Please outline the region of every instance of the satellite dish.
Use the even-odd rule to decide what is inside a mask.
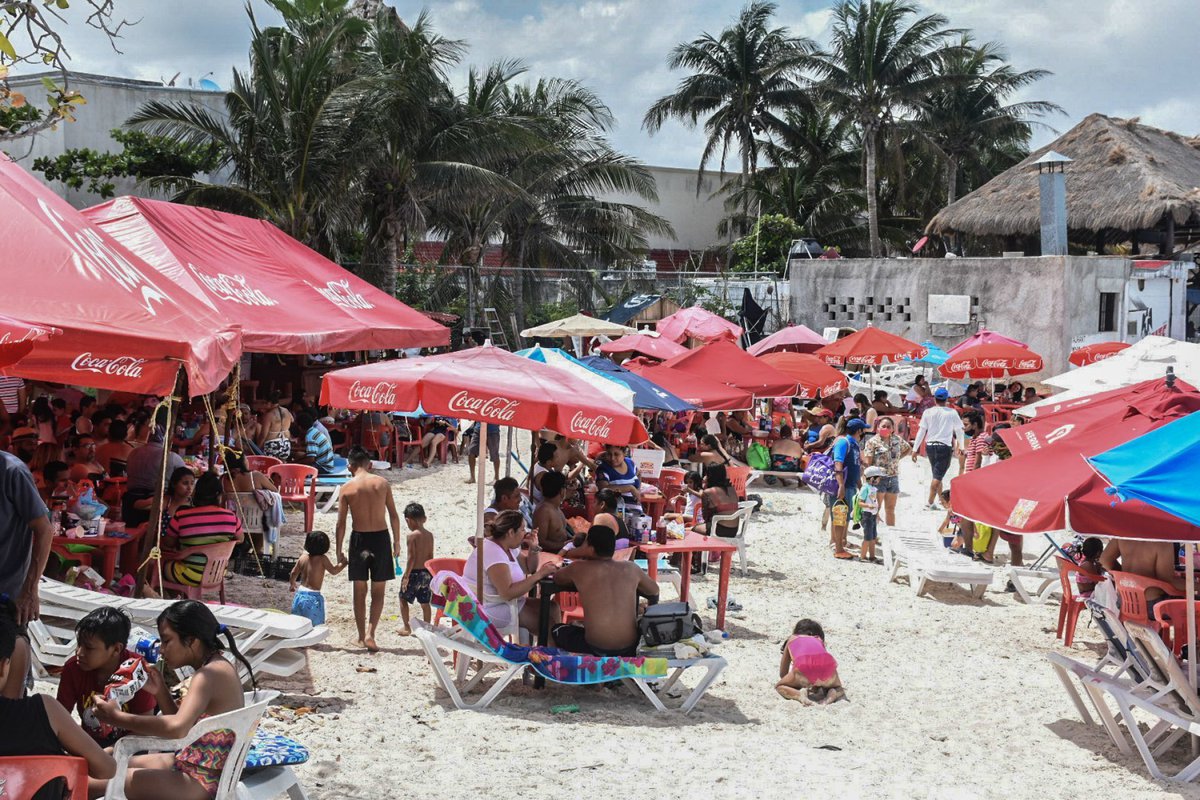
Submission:
[[[202,78],[198,83],[199,90],[217,92],[221,91],[221,87],[213,81],[207,78]]]

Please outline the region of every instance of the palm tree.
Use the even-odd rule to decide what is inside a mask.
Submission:
[[[951,82],[939,68],[956,50],[951,39],[962,32],[947,28],[947,18],[936,14],[918,17],[916,7],[904,0],[844,0],[834,9],[830,48],[812,57],[810,66],[820,80],[815,88],[835,112],[851,119],[859,130],[863,145],[870,249],[873,258],[882,255],[879,225],[877,170],[881,129],[921,107],[924,98]]]
[[[920,111],[916,127],[945,160],[946,204],[953,203],[957,197],[958,181],[962,170],[974,168],[1016,146],[1023,149],[1027,144],[1035,118],[1063,111],[1057,104],[1045,101],[1005,102],[1012,96],[1050,73],[1041,69],[1018,71],[1006,62],[1006,54],[995,42],[976,46],[969,36],[963,35],[957,48],[946,59],[941,71],[950,81],[927,97]]]
[[[757,171],[760,145],[757,137],[765,132],[780,110],[807,105],[807,96],[800,79],[801,69],[817,46],[809,39],[792,36],[786,28],[769,27],[777,5],[757,0],[743,8],[736,22],[716,37],[706,32],[693,41],[678,44],[667,59],[670,69],[686,69],[693,72],[680,82],[675,92],[656,101],[644,116],[643,127],[654,135],[669,118],[679,118],[692,128],[703,118],[707,140],[698,165],[701,175],[714,156],[719,156],[722,174],[730,150],[736,147],[741,157],[742,174],[749,180]]]

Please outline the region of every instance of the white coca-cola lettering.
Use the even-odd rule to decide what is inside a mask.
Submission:
[[[24,342],[36,338],[40,332],[31,328],[23,335],[19,337],[14,337],[11,333],[7,331],[0,336],[0,344],[15,344]]]
[[[131,262],[107,243],[95,230],[82,229],[73,234],[64,227],[62,215],[38,198],[39,207],[72,249],[72,257],[76,269],[83,277],[103,281],[106,275],[127,291],[140,297],[144,308],[152,315],[156,315],[156,304],[173,302],[169,296],[159,289]]]
[[[970,361],[958,361],[956,362],[951,362],[948,367],[948,370],[956,372],[965,371],[970,369],[972,365]]]
[[[277,306],[278,302],[261,291],[248,285],[246,277],[242,275],[229,275],[221,272],[215,277],[208,276],[189,263],[188,267],[203,286],[220,299],[251,306]]]
[[[450,411],[454,413],[463,412],[486,419],[507,422],[513,419],[519,406],[519,402],[496,396],[485,398],[472,395],[464,390],[452,396],[448,404]]]
[[[331,302],[340,307],[350,309],[370,309],[375,307],[364,296],[352,290],[348,278],[340,281],[330,281],[323,287],[310,285],[316,291]]]
[[[395,393],[396,384],[383,381],[372,384],[366,384],[355,380],[348,390],[348,400],[354,404],[360,404],[382,408],[391,408],[397,406],[397,397]]]
[[[1018,361],[1015,368],[1025,370],[1036,370],[1041,368],[1041,362],[1037,359],[1027,359]]]
[[[85,371],[100,374],[131,378],[140,378],[142,374],[142,368],[147,360],[130,356],[120,356],[111,358],[97,357],[88,351],[76,356],[71,365],[72,370]]]
[[[570,427],[571,431],[591,438],[602,439],[610,438],[614,421],[613,417],[598,415],[589,417],[581,412],[576,412],[571,419]]]

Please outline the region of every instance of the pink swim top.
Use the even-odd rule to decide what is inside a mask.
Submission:
[[[787,646],[792,659],[793,668],[800,672],[813,685],[829,680],[837,673],[837,661],[826,649],[824,643],[820,638],[811,636],[795,636],[789,641]]]

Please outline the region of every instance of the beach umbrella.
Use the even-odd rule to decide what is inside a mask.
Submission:
[[[1038,372],[1044,367],[1041,356],[1026,348],[1006,343],[984,343],[949,351],[949,359],[938,368],[938,372],[945,377],[959,380],[968,379],[995,379]]]
[[[814,355],[834,366],[876,366],[921,358],[927,354],[927,348],[897,335],[889,333],[873,326],[867,327],[815,351]]]
[[[1122,342],[1104,342],[1084,346],[1071,352],[1069,356],[1069,362],[1076,366],[1086,366],[1107,359],[1120,352],[1129,348],[1130,344]]]
[[[628,364],[630,370],[674,394],[699,409],[707,411],[751,409],[755,398],[751,393],[713,379],[663,365],[651,366],[640,364]]]
[[[604,343],[598,348],[601,353],[612,355],[624,353],[632,353],[663,361],[683,353],[687,352],[687,348],[679,344],[650,331],[643,331],[636,334],[625,336],[610,342]]]
[[[563,338],[601,336],[615,337],[637,333],[637,329],[602,319],[581,314],[576,314],[571,316],[522,330],[520,335],[525,338]]]
[[[355,410],[406,411],[421,407],[429,414],[530,430],[552,429],[569,437],[612,444],[636,444],[648,440],[648,434],[636,415],[596,392],[595,388],[565,371],[488,345],[441,355],[386,361],[327,372],[323,377],[320,404]],[[482,541],[487,459],[480,454],[477,477],[477,541]],[[483,560],[480,556],[476,586],[483,587]]]
[[[797,395],[798,389],[796,380],[751,355],[729,340],[716,340],[708,343],[666,361],[663,366],[717,380],[750,393],[756,398],[790,397]]]
[[[849,383],[845,374],[825,363],[814,355],[805,353],[783,352],[773,352],[758,357],[761,361],[799,383],[798,397],[802,399],[811,399],[829,396],[848,389]]]
[[[594,370],[574,358],[561,349],[536,347],[517,351],[516,355],[551,366],[569,373],[619,404],[624,408],[630,410],[634,409],[634,393],[629,387],[614,378]]]
[[[53,327],[26,322],[0,314],[0,366],[7,366],[15,363],[29,354],[39,342],[46,342],[51,336],[62,334],[61,330]]]
[[[935,366],[939,366],[945,363],[949,358],[949,354],[943,349],[937,346],[932,341],[923,341],[920,346],[925,347],[927,351],[926,355],[913,360],[913,364],[919,364]]]
[[[982,329],[971,336],[958,343],[947,351],[950,357],[957,358],[960,351],[974,346],[986,344],[1004,344],[1027,349],[1027,344],[1020,341],[986,329]]]
[[[694,339],[704,342],[726,339],[733,341],[739,340],[743,333],[743,328],[699,306],[682,309],[660,320],[656,326],[656,331],[663,337],[677,343],[682,343],[689,339]]]
[[[829,341],[816,332],[801,324],[793,324],[779,330],[748,348],[747,352],[754,356],[761,356],[769,353],[782,352],[810,353],[827,345]]]
[[[581,360],[582,364],[590,369],[609,375],[627,386],[634,394],[634,408],[646,410],[674,412],[690,411],[696,409],[693,405],[647,379],[601,356],[588,356]]]

